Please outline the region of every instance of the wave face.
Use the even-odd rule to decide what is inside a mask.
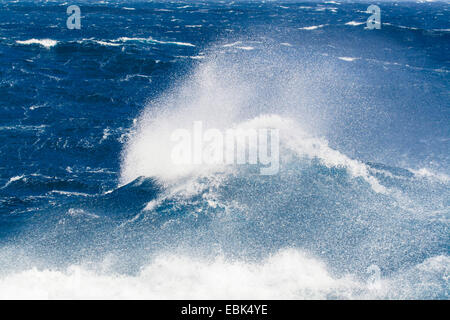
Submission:
[[[215,3],[137,3],[132,1],[82,5],[82,28],[76,38],[54,22],[61,4],[10,3],[0,15],[0,67],[2,72],[0,132],[4,141],[0,161],[0,298],[11,298],[292,299],[449,299],[449,229],[448,85],[448,4],[388,4],[382,30],[364,31],[365,4]],[[171,134],[178,129],[191,128],[195,121],[202,121],[204,129],[279,129],[280,167],[276,175],[263,176],[254,165],[173,165]],[[40,16],[27,15],[30,25],[49,25],[38,32],[32,27],[18,30],[13,20],[26,11],[43,10]],[[425,18],[414,15],[419,7]],[[107,27],[112,16],[115,28]]]

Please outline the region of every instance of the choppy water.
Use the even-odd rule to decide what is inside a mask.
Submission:
[[[382,22],[381,30],[365,30],[367,3],[221,2],[182,1],[142,3],[130,1],[93,3],[80,1],[82,30],[66,29],[66,2],[0,2],[0,297],[61,298],[409,298],[449,299],[449,112],[450,32],[448,3],[380,3]],[[239,126],[280,128],[280,173],[269,177],[256,174],[252,166],[173,166],[168,158],[170,133],[200,120],[208,127],[223,129]]]

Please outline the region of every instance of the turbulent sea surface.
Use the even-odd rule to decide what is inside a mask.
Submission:
[[[66,28],[68,2],[0,1],[0,298],[144,298],[401,299],[449,299],[450,135],[450,4],[441,2],[379,2],[382,26],[378,31],[365,29],[368,3],[330,2],[256,2],[202,1],[142,2],[124,1],[78,2],[82,14],[80,31]],[[225,129],[237,126],[280,129],[280,172],[272,176],[260,176],[253,166],[177,166],[170,163],[168,137],[176,128],[189,128],[194,121],[203,121],[206,127]]]

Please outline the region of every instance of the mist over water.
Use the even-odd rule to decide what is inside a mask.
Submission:
[[[124,10],[121,4],[111,3],[111,7],[86,6],[87,24],[98,10],[117,17],[115,31],[84,30],[79,40],[43,29],[41,35],[29,31],[0,40],[1,53],[14,52],[20,58],[2,63],[4,115],[0,129],[6,140],[0,170],[0,298],[117,298],[356,299],[448,299],[449,243],[448,101],[448,61],[442,58],[448,46],[448,34],[442,21],[431,22],[432,12],[448,16],[448,5],[422,4],[426,25],[411,14],[418,5],[390,6],[379,33],[359,27],[354,13],[367,7],[362,4],[237,4],[197,3],[184,6],[176,4],[126,4],[137,10]],[[278,129],[280,134],[280,166],[278,174],[263,176],[254,165],[175,165],[171,159],[173,131],[192,128],[194,121],[201,121],[205,129]],[[36,19],[50,20],[56,5],[43,6],[45,14]],[[149,30],[129,31],[147,18]],[[21,4],[7,6],[7,10],[17,14]]]

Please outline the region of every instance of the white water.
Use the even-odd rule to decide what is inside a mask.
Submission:
[[[121,182],[125,184],[140,176],[155,177],[166,184],[189,177],[195,177],[234,169],[216,165],[175,165],[171,157],[171,152],[174,146],[171,136],[176,129],[192,129],[194,121],[202,121],[205,131],[208,127],[218,129],[224,132],[228,129],[244,128],[248,129],[271,128],[280,129],[281,151],[281,161],[287,162],[291,160],[292,152],[297,157],[318,158],[325,166],[346,168],[353,177],[361,177],[367,181],[376,192],[383,193],[388,191],[370,174],[366,165],[350,158],[328,146],[328,142],[313,131],[319,132],[324,123],[314,117],[314,106],[304,106],[304,101],[312,101],[309,93],[302,88],[310,75],[303,74],[299,77],[295,67],[289,66],[291,70],[283,70],[286,74],[272,78],[274,66],[242,59],[238,61],[217,58],[213,59],[209,58],[196,69],[191,76],[181,82],[158,100],[151,102],[138,120],[131,136],[127,143],[122,156]],[[303,93],[301,97],[293,93],[293,90]],[[314,71],[312,76],[321,77]],[[297,110],[303,110],[300,115]]]
[[[372,298],[419,298],[434,295],[441,298],[448,294],[448,274],[450,262],[448,256],[435,256],[419,264],[386,276],[369,271],[366,278],[353,274],[335,275],[320,256],[313,257],[298,249],[280,249],[271,256],[262,260],[251,262],[242,259],[228,260],[221,256],[211,259],[205,259],[190,255],[161,252],[142,267],[136,275],[119,274],[111,270],[115,262],[113,256],[99,264],[78,264],[61,270],[28,268],[23,271],[0,275],[0,298],[52,298],[162,299],[231,299],[321,299],[332,298],[361,299]],[[293,157],[317,158],[324,166],[346,168],[351,176],[363,178],[377,193],[389,193],[388,189],[379,182],[364,163],[353,159],[328,146],[327,140],[319,134],[324,123],[313,121],[314,114],[304,112],[303,104],[314,101],[303,87],[304,79],[311,79],[309,73],[299,78],[286,71],[285,75],[271,79],[271,65],[255,65],[241,61],[235,66],[224,65],[221,61],[206,59],[189,79],[179,84],[158,100],[153,101],[140,117],[124,150],[121,175],[122,183],[126,183],[140,176],[155,177],[166,183],[178,183],[188,177],[206,175],[234,168],[189,166],[177,167],[170,162],[170,136],[174,129],[191,127],[193,121],[201,120],[209,127],[223,129],[239,127],[254,128],[270,127],[280,129],[283,161],[288,162]],[[258,74],[256,79],[245,73],[257,66],[264,76]],[[70,216],[78,216],[87,214],[74,208],[67,211]],[[152,211],[158,204],[158,198],[147,205],[146,210]],[[415,173],[420,176],[435,177],[424,170]],[[301,100],[292,91],[302,91]],[[300,109],[303,113],[297,114],[291,109]],[[321,74],[313,72],[317,78]]]
[[[46,48],[47,49],[49,49],[54,46],[57,45],[58,41],[51,39],[34,39],[34,38],[32,39],[21,41],[20,40],[16,41],[16,43],[24,45],[38,44]]]
[[[368,280],[359,280],[351,275],[336,277],[331,274],[320,260],[306,255],[301,251],[289,249],[281,251],[259,263],[254,263],[239,261],[225,261],[221,256],[211,261],[185,256],[167,254],[158,256],[135,276],[123,275],[107,272],[109,261],[106,261],[96,269],[83,266],[72,266],[63,271],[33,269],[0,277],[0,299],[179,299],[322,299],[331,298],[354,299],[392,298],[396,299],[420,297],[429,290],[434,290],[437,294],[445,292],[445,286],[439,278],[439,274],[448,274],[450,259],[444,255],[429,259],[423,263],[391,278],[378,277],[368,269]]]

